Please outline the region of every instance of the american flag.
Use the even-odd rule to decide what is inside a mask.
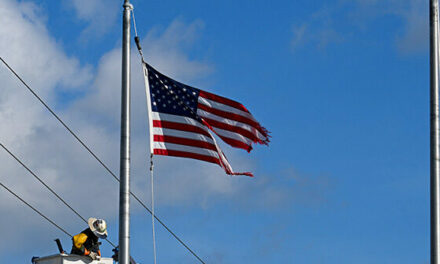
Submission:
[[[178,82],[162,74],[144,62],[144,70],[149,113],[151,154],[190,158],[218,164],[230,175],[241,175],[254,176],[249,172],[239,173],[233,171],[223,152],[219,147],[212,133],[214,133],[230,146],[251,151],[253,143],[268,144],[269,140],[268,131],[259,124],[245,107],[240,103]]]

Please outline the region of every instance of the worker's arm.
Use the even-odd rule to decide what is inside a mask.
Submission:
[[[82,233],[79,234],[74,236],[73,239],[73,245],[78,249],[82,251],[84,255],[89,255],[90,252],[85,248],[83,244],[86,242],[87,238],[88,238],[86,234]]]

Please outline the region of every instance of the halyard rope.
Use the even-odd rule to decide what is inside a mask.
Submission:
[[[154,171],[153,154],[151,154],[150,157],[150,163],[151,183],[151,197],[152,217],[152,228],[153,244],[154,264],[156,264],[157,259],[156,252],[155,225],[154,216],[155,218],[155,207],[154,188]]]

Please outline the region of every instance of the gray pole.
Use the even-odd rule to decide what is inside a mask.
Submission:
[[[430,196],[431,232],[431,264],[439,264],[439,242],[440,238],[439,227],[440,212],[439,207],[439,183],[440,167],[439,160],[440,156],[439,145],[439,108],[438,104],[439,96],[438,86],[439,82],[438,67],[439,60],[438,45],[438,20],[439,16],[438,11],[438,0],[430,0]]]
[[[130,14],[132,7],[128,0],[125,0],[123,7],[124,8],[123,15],[122,58],[122,86],[121,109],[121,130],[120,153],[120,192],[119,215],[119,264],[130,264],[129,233],[129,198],[130,192],[129,188],[130,156]]]

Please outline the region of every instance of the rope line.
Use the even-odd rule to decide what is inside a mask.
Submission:
[[[153,243],[154,263],[155,264],[156,264],[156,242],[155,235],[156,237],[155,230],[155,223],[154,219],[155,215],[155,209],[154,190],[154,171],[153,154],[151,154],[150,158],[150,162],[151,182],[151,201],[152,207],[151,205],[152,211],[152,229]]]
[[[136,22],[134,13],[134,9],[131,9],[132,16],[133,18],[133,22],[135,34],[135,36],[138,36],[137,31]]]
[[[0,146],[11,156],[23,167],[35,178],[43,185],[54,195],[67,207],[76,215],[86,223],[88,223],[88,221],[82,216],[72,207],[50,187],[39,177],[27,166],[16,156],[7,148],[0,141]],[[106,238],[105,240],[111,245],[111,246],[116,247],[116,245]]]
[[[3,63],[21,82],[45,107],[69,132],[101,165],[114,179],[120,182],[120,180],[98,156],[73,132],[61,119],[30,87],[6,62],[1,56],[0,59]],[[182,245],[195,257],[203,264],[206,263],[187,245],[164,223],[154,214],[154,218]],[[130,193],[141,206],[145,209],[152,215],[152,212],[131,190]]]
[[[53,221],[50,219],[27,202],[14,192],[7,187],[2,183],[0,181],[0,186],[1,186],[10,193],[26,205],[41,216],[57,228],[63,232],[68,236],[71,238],[73,236],[64,229],[58,225]]]
[[[155,220],[161,224],[167,231],[168,232],[182,245],[195,257],[202,263],[205,264],[207,264],[187,245],[164,223],[155,215],[154,216]],[[136,195],[131,193],[133,197],[136,200],[151,214],[152,214],[152,212]]]

